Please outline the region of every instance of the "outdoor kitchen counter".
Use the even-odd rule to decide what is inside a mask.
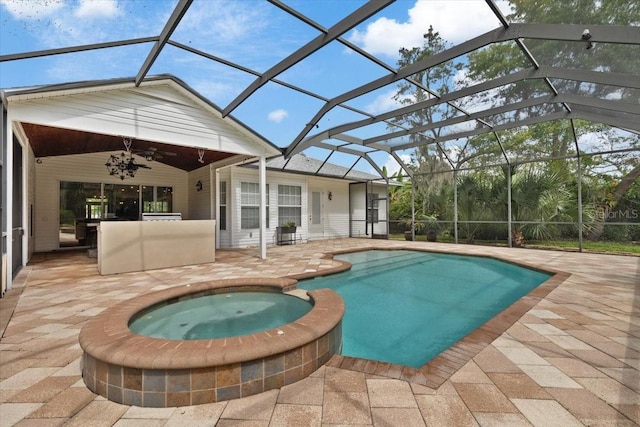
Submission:
[[[155,221],[129,221],[101,222],[98,228],[98,271],[103,275],[197,264],[210,263],[215,261],[215,220],[188,220],[182,221],[159,220]]]

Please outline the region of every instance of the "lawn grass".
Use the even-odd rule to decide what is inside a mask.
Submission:
[[[583,240],[583,252],[631,255],[640,256],[640,243],[624,242],[598,241],[593,241]],[[525,242],[525,248],[559,250],[578,251],[579,244],[577,240],[557,240],[555,241],[535,241]],[[474,244],[478,245],[493,246],[508,246],[507,241],[485,241],[475,240]],[[391,234],[389,238],[395,240],[405,240],[404,234]],[[438,242],[445,243],[454,243],[454,238],[444,238],[438,237]],[[426,241],[426,235],[416,235],[416,241]],[[464,239],[459,239],[459,243],[465,243]]]
[[[640,255],[640,244],[635,244],[628,242],[594,241],[583,240],[583,251],[586,252],[621,254]],[[545,241],[543,242],[535,242],[527,243],[525,247],[551,249],[557,249],[562,250],[571,249],[578,250],[578,241]]]

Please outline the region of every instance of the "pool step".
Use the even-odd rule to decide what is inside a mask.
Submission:
[[[307,290],[299,289],[293,289],[293,290],[285,292],[284,293],[288,295],[294,296],[306,301],[307,301],[311,300],[306,291]]]

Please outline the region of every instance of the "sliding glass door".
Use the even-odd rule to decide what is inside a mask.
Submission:
[[[172,187],[135,185],[71,182],[61,181],[60,186],[59,237],[60,247],[83,246],[92,244],[88,225],[103,220],[139,220],[141,215],[140,209],[142,205],[142,212],[172,212]]]

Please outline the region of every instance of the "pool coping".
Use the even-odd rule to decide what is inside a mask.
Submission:
[[[340,352],[342,340],[341,329],[345,306],[341,297],[331,289],[307,291],[297,297],[309,298],[313,306],[309,312],[292,322],[267,330],[226,338],[191,340],[174,340],[137,335],[128,328],[132,319],[152,306],[186,299],[192,296],[252,291],[288,293],[295,290],[296,280],[289,278],[246,278],[214,280],[182,285],[153,292],[124,301],[106,310],[87,322],[80,331],[79,342],[83,352],[81,367],[83,381],[90,390],[116,403],[146,407],[175,407],[217,402],[249,396],[291,384],[309,376]]]
[[[270,356],[301,346],[326,334],[341,320],[344,313],[344,304],[339,295],[328,289],[307,292],[313,303],[312,309],[296,321],[274,328],[250,334],[227,338],[183,341],[148,337],[133,333],[128,326],[131,319],[142,310],[164,301],[215,289],[220,292],[232,291],[238,288],[249,290],[263,290],[268,287],[283,293],[295,289],[297,280],[290,278],[249,278],[215,280],[178,286],[153,292],[119,303],[89,320],[80,332],[79,343],[83,350],[106,363],[137,369],[193,369],[223,364],[227,365]]]
[[[325,253],[324,259],[332,259],[341,265],[319,272],[310,272],[288,276],[300,280],[339,273],[351,268],[351,264],[345,261],[333,259],[335,255],[374,250],[404,250],[495,259],[504,262],[551,274],[551,277],[479,327],[419,368],[396,364],[347,356],[335,355],[328,361],[327,366],[391,378],[404,380],[432,388],[438,388],[463,366],[506,331],[539,302],[571,276],[572,274],[518,261],[512,260],[493,255],[460,253],[408,246],[386,247],[372,245],[367,247],[348,249]]]

